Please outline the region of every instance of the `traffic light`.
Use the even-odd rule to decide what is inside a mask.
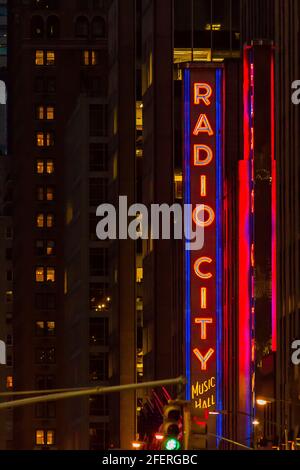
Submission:
[[[203,450],[207,449],[207,423],[206,419],[207,417],[203,410],[191,410],[189,419],[190,421],[189,425],[188,446],[188,450]]]
[[[179,440],[180,428],[180,422],[182,418],[182,411],[181,406],[171,402],[166,406],[164,407],[163,414],[163,427],[162,429],[164,437],[163,446],[162,444],[163,449],[172,451],[173,450],[180,450],[181,444]]]

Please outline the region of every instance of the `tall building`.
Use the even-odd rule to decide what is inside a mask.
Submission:
[[[9,63],[10,123],[9,144],[13,162],[14,198],[14,238],[13,255],[15,300],[14,305],[15,390],[38,390],[62,387],[68,384],[85,386],[89,384],[89,373],[83,374],[84,368],[94,361],[89,356],[89,303],[82,297],[86,310],[80,314],[86,314],[85,335],[86,354],[81,377],[76,377],[76,368],[66,375],[66,367],[77,362],[74,353],[76,325],[76,316],[71,321],[66,307],[75,301],[65,294],[68,283],[73,287],[72,273],[64,266],[65,243],[65,218],[70,216],[64,205],[65,195],[67,150],[65,146],[68,122],[75,111],[80,93],[104,97],[106,92],[106,61],[107,39],[106,2],[98,1],[81,2],[48,0],[27,2],[9,2]],[[65,435],[65,419],[70,417],[63,403],[48,403],[16,410],[14,416],[14,445],[15,449],[68,448],[80,448],[81,435],[77,437],[76,432]],[[90,107],[95,132],[104,132],[105,109],[98,115],[99,108]],[[85,431],[84,447],[93,446],[94,430],[91,430],[91,443],[88,442],[88,422]],[[96,429],[96,441],[101,445]],[[78,283],[81,273],[76,272]],[[93,380],[102,379],[93,375]]]

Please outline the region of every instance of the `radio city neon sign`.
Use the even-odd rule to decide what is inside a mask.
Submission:
[[[209,145],[199,144],[194,144],[193,148],[194,152],[193,156],[194,166],[203,167],[211,165],[214,160],[214,155],[213,150]],[[193,219],[196,225],[207,227],[211,226],[215,220],[215,212],[213,208],[204,204],[194,210]],[[202,105],[209,108],[211,105],[212,87],[207,83],[194,83],[194,105]],[[214,132],[213,127],[206,113],[201,112],[199,116],[193,131],[193,135],[197,137],[205,134],[210,137],[214,136]],[[196,260],[194,264],[194,273],[199,279],[204,280],[210,279],[214,276],[208,269],[204,270],[204,266],[213,263],[213,258],[205,256]],[[215,352],[214,348],[210,348],[204,353],[197,348],[193,348],[193,353],[199,362],[202,371],[206,371],[209,363]],[[204,317],[198,317],[194,319],[194,324],[200,327],[200,337],[201,341],[207,341],[207,330],[213,323],[213,318],[206,316]],[[202,310],[207,310],[207,289],[201,286],[200,293],[200,305]],[[205,174],[201,174],[200,177],[201,184],[200,195],[205,198],[207,194],[207,178]],[[199,220],[199,210],[206,212],[206,218]]]
[[[195,408],[211,408],[216,406],[216,393],[218,384],[217,365],[218,356],[217,341],[217,329],[218,309],[217,294],[221,284],[217,281],[218,269],[220,269],[220,257],[217,258],[218,245],[220,241],[219,224],[220,205],[216,202],[221,200],[220,193],[221,178],[217,177],[220,164],[221,147],[219,141],[221,130],[221,120],[217,104],[217,73],[215,68],[200,68],[191,69],[186,75],[189,89],[185,88],[185,99],[189,99],[189,111],[185,107],[187,119],[184,124],[189,127],[188,138],[184,141],[187,149],[186,166],[186,182],[188,190],[186,194],[194,208],[192,218],[195,225],[205,229],[203,250],[187,255],[189,275],[187,315],[191,315],[186,327],[190,329],[189,345],[190,369],[189,392]],[[218,98],[221,93],[221,79],[218,83]]]

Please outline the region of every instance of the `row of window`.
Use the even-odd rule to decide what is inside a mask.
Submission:
[[[106,34],[106,24],[105,19],[99,16],[95,17],[90,21],[87,17],[81,16],[76,19],[75,24],[75,36],[79,38],[86,39],[90,37],[96,39],[105,38]],[[58,17],[53,15],[48,17],[46,20],[41,16],[34,15],[31,20],[31,37],[36,38],[44,38],[46,34],[48,39],[60,37],[60,21]]]
[[[35,66],[52,66],[56,65],[56,52],[52,50],[35,50]],[[83,50],[82,53],[82,65],[89,66],[94,66],[98,65],[99,61],[99,52],[94,50]]]
[[[59,9],[60,5],[60,1],[58,0],[32,0],[31,3],[32,8],[34,8],[40,10],[46,10],[48,11],[55,10]],[[105,6],[105,0],[77,0],[76,5],[79,10],[87,10],[88,8],[96,10],[103,9]]]

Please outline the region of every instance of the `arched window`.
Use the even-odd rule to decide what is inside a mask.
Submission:
[[[60,23],[58,17],[54,16],[50,16],[47,20],[47,37],[50,38],[58,38],[60,35]]]
[[[104,18],[100,17],[95,17],[92,22],[92,34],[94,38],[104,38],[106,34],[106,26]]]
[[[31,20],[31,37],[36,38],[40,38],[44,36],[44,21],[42,17],[40,16],[33,16]]]
[[[75,33],[76,37],[87,38],[89,35],[89,22],[87,18],[83,16],[81,16],[77,18],[76,22]]]

